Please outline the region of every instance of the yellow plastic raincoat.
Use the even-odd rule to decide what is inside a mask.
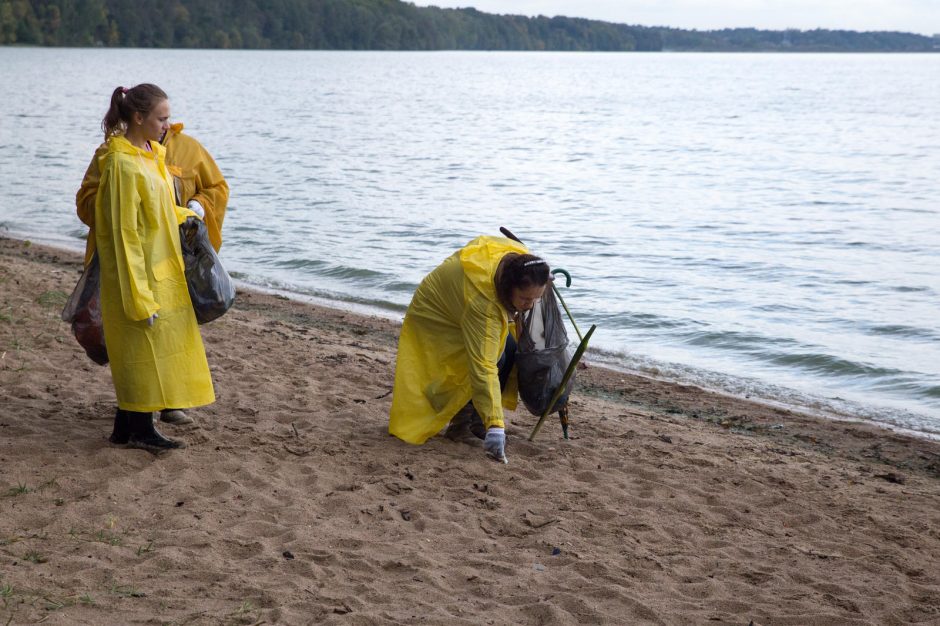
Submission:
[[[409,443],[421,444],[444,428],[450,420],[471,398],[486,427],[503,427],[503,408],[514,409],[517,401],[516,377],[512,375],[505,391],[501,393],[497,367],[509,330],[508,312],[498,300],[494,280],[499,261],[508,253],[529,253],[525,246],[506,238],[482,236],[475,239],[447,259],[424,279],[415,293],[407,311],[400,334],[389,426],[389,433]]]
[[[164,148],[153,142],[153,152],[138,149],[121,136],[108,139],[107,149],[98,162],[100,177],[95,207],[96,240],[101,272],[101,306],[105,338],[119,409],[146,412],[168,408],[188,408],[212,403],[215,398],[205,353],[186,283],[179,239],[179,222],[192,212],[175,205],[171,183],[164,161]],[[158,312],[158,318],[151,327],[147,319]]]
[[[177,204],[185,207],[192,198],[202,205],[206,213],[204,220],[206,224],[210,241],[216,250],[220,249],[222,242],[221,231],[229,195],[229,187],[213,158],[198,141],[182,132],[183,123],[172,124],[162,141],[166,149],[166,166],[173,179],[173,185]],[[85,265],[89,263],[95,249],[95,205],[100,176],[98,162],[108,149],[108,143],[102,143],[96,151],[86,171],[80,188],[76,195],[77,215],[90,229],[86,245]]]

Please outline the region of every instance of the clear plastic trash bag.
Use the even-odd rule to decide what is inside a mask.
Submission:
[[[71,324],[72,331],[78,342],[91,360],[100,365],[106,365],[109,361],[105,344],[100,302],[100,267],[97,253],[95,253],[79,279],[61,314],[62,320]]]
[[[203,324],[216,319],[225,313],[233,304],[235,297],[235,287],[208,238],[208,233],[205,223],[198,219],[190,217],[180,226],[180,238],[187,285],[198,323]]]
[[[561,382],[572,357],[562,315],[553,290],[550,285],[532,310],[524,314],[516,355],[519,393],[526,407],[532,414],[541,416],[546,410]],[[554,407],[555,411],[566,404],[575,378],[571,377]]]

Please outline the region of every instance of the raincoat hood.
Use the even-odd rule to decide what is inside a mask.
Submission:
[[[164,135],[160,143],[165,146],[170,138],[173,136],[179,135],[184,129],[184,124],[180,122],[175,123],[171,124],[169,129]]]
[[[524,245],[504,237],[480,236],[468,243],[460,252],[460,261],[468,281],[467,286],[475,289],[488,299],[502,306],[496,293],[494,280],[498,262],[505,255],[509,253],[527,254],[528,250]],[[493,264],[493,259],[497,259],[497,266]]]

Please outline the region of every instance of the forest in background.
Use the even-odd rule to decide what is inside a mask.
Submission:
[[[92,47],[384,50],[543,50],[568,51],[742,51],[847,52],[940,52],[940,38],[900,32],[864,32],[820,29],[775,31],[744,28],[704,31],[620,24],[580,18],[489,14],[472,9],[446,9],[418,6],[397,0],[0,0],[0,45],[22,45]]]

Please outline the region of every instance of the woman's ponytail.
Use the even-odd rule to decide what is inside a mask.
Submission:
[[[106,142],[111,136],[125,132],[132,119],[133,113],[139,113],[143,116],[148,115],[158,102],[168,99],[167,94],[156,85],[143,83],[129,89],[122,87],[117,87],[112,94],[109,108],[102,121],[102,127]]]
[[[122,133],[126,128],[121,109],[122,104],[127,90],[123,87],[119,86],[113,91],[110,102],[110,106],[102,121],[102,126],[105,141],[113,135]]]

